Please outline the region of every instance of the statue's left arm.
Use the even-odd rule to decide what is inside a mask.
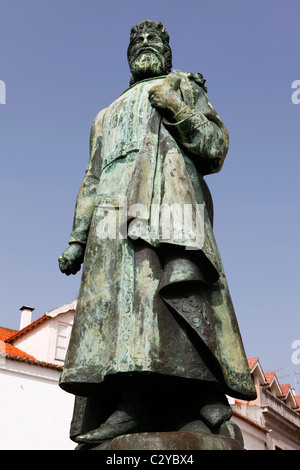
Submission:
[[[186,103],[179,91],[179,84],[174,86],[174,75],[169,75],[163,84],[150,91],[150,100],[153,106],[164,112],[169,119],[164,121],[165,126],[184,150],[188,154],[192,157],[203,175],[217,172],[221,170],[225,158],[228,150],[228,133],[223,123],[210,102],[203,88],[192,80],[189,80],[189,86],[192,91],[194,101],[193,105]]]

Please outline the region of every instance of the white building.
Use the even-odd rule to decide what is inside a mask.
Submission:
[[[74,449],[75,445],[69,438],[69,429],[73,411],[74,397],[60,389],[58,382],[72,326],[76,306],[74,302],[46,313],[37,320],[31,323],[31,314],[33,309],[29,307],[22,307],[20,331],[0,327],[0,391],[1,407],[0,450],[69,450]]]
[[[234,413],[233,419],[240,428],[243,435],[245,448],[248,450],[300,450],[300,396],[296,396],[290,384],[280,384],[275,372],[270,372],[264,373],[258,358],[248,359],[249,367],[254,381],[257,393],[257,399],[250,402],[228,398]]]

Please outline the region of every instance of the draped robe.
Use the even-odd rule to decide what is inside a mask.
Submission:
[[[225,126],[214,109],[196,75],[175,69],[174,74],[181,78],[180,92],[185,102],[193,111],[192,115],[176,123],[167,122],[149,103],[148,93],[152,86],[161,83],[165,76],[141,81],[133,85],[108,107],[98,114],[92,126],[90,141],[90,158],[77,199],[72,232],[69,243],[78,242],[86,245],[81,284],[70,343],[59,385],[68,392],[81,396],[96,395],[108,376],[125,373],[151,373],[221,383],[224,391],[232,396],[250,399],[255,398],[255,392],[220,256],[213,233],[213,206],[211,196],[203,176],[220,171],[228,149],[228,136]],[[184,207],[192,208],[192,216],[178,233],[178,224],[172,222]],[[165,237],[165,213],[158,209],[163,207],[175,209]]]

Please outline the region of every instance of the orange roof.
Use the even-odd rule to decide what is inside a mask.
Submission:
[[[36,320],[31,323],[22,329],[20,330],[13,330],[14,332],[9,338],[9,340],[10,342],[14,340],[18,337],[26,333],[30,330],[49,318],[50,317],[46,314],[44,314]]]
[[[275,375],[275,371],[270,372],[264,373],[264,375],[266,380],[266,384],[269,384],[271,382]]]
[[[8,357],[14,357],[25,358],[30,359],[35,361],[36,359],[32,356],[28,354],[16,347],[8,343],[5,343],[5,352]]]
[[[280,384],[280,385],[282,392],[283,396],[286,396],[290,388],[290,384]]]
[[[250,371],[258,360],[258,357],[254,357],[256,358],[249,358],[247,359],[248,363],[248,365],[250,369]]]
[[[62,370],[62,366],[57,365],[38,360],[33,356],[26,353],[8,342],[19,333],[17,330],[13,330],[6,328],[0,327],[0,352],[5,355],[5,357],[9,359],[14,360],[25,362],[32,364],[50,368],[54,368],[58,370]],[[23,331],[25,328],[24,329],[19,331]]]
[[[300,396],[298,395],[294,396],[294,397],[298,407],[300,407]]]
[[[34,356],[29,355],[23,351],[8,343],[7,341],[15,334],[16,330],[11,330],[7,328],[4,328],[0,327],[0,339],[2,342],[2,350],[1,352],[6,354],[7,357],[12,357],[10,356],[16,357],[29,358],[27,359],[35,360]]]
[[[0,327],[0,341],[5,341],[11,337],[11,336],[17,332],[17,330],[13,330],[8,328]]]

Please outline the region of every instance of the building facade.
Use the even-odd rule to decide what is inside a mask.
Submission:
[[[31,313],[33,309],[29,307],[22,307],[20,327],[18,331],[0,327],[0,390],[1,406],[0,443],[0,450],[74,450],[74,444],[69,438],[69,429],[74,403],[74,397],[64,392],[59,388],[58,383],[71,330],[76,306],[76,301],[46,313],[36,321],[31,322]]]
[[[264,373],[258,358],[247,359],[257,392],[257,399],[250,402],[228,398],[234,414],[232,418],[241,429],[244,439],[245,448],[249,450],[300,450],[300,396],[296,396],[294,391],[290,384],[280,384],[278,377],[274,371],[270,372]]]

